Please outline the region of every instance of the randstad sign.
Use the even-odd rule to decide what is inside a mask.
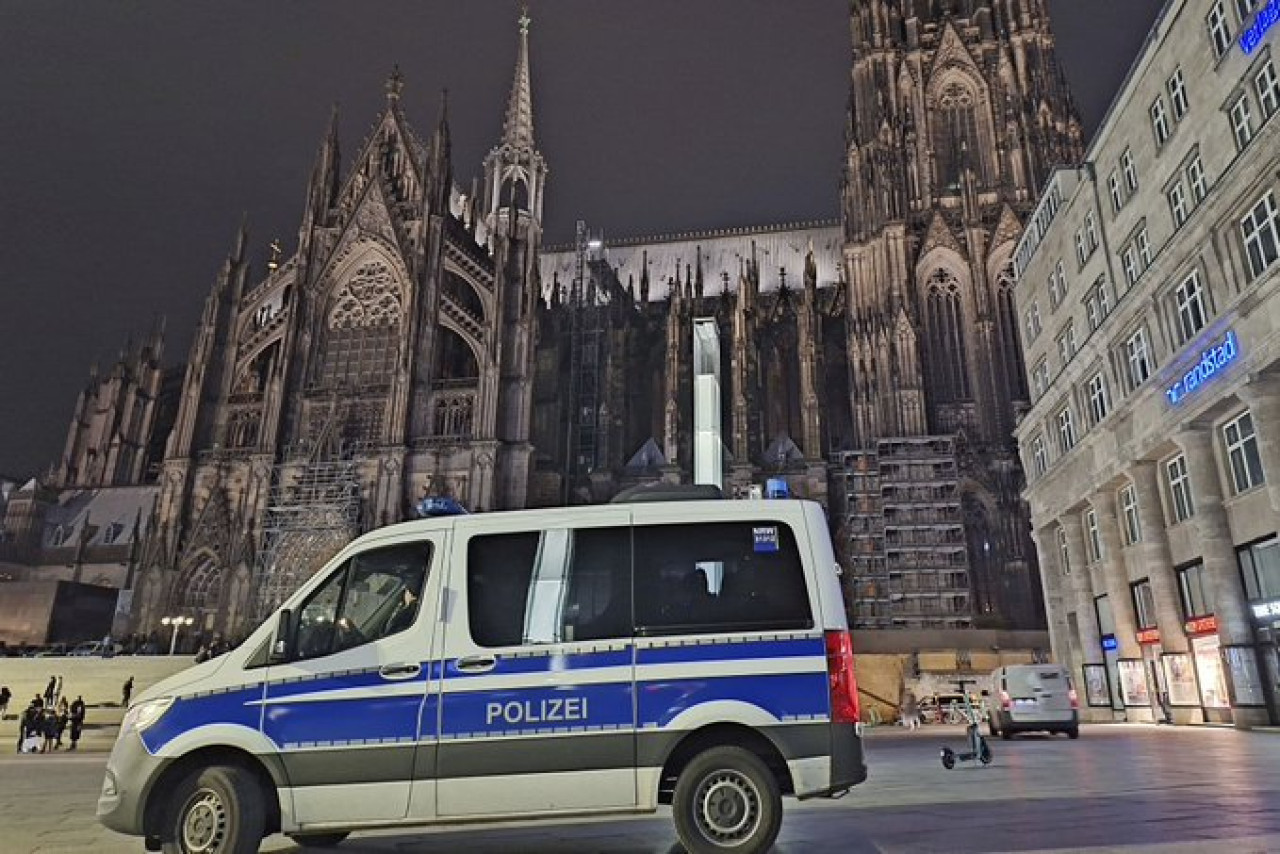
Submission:
[[[1230,365],[1240,355],[1235,331],[1228,331],[1222,341],[1204,350],[1200,358],[1184,376],[1165,391],[1171,404],[1177,404],[1185,397]]]
[[[1245,53],[1250,55],[1256,49],[1269,30],[1280,20],[1280,0],[1272,0],[1257,13],[1252,24],[1243,30],[1240,37],[1240,43]]]

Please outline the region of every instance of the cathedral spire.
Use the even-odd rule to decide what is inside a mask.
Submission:
[[[449,211],[450,197],[452,189],[451,137],[448,119],[448,89],[443,89],[441,97],[441,105],[437,125],[429,144],[426,180],[428,184],[428,203],[434,211],[441,213]]]
[[[400,98],[404,84],[404,79],[397,63],[395,65],[385,84],[386,98],[389,106],[392,107],[396,106]]]
[[[532,148],[534,138],[532,103],[529,64],[528,31],[531,20],[526,6],[518,20],[520,31],[520,38],[515,73],[504,122],[503,143],[517,149]]]

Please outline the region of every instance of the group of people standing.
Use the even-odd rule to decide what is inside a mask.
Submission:
[[[35,695],[19,718],[17,751],[21,753],[49,753],[64,747],[64,735],[69,735],[69,750],[76,750],[82,733],[86,714],[86,707],[82,697],[78,695],[74,700],[69,702],[62,690],[62,678],[51,676],[43,695]],[[0,691],[0,710],[6,709],[12,695],[7,686],[1,686]]]

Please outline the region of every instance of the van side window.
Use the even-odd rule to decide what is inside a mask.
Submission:
[[[417,618],[431,557],[431,545],[425,542],[375,549],[355,555],[316,590],[300,609],[294,647],[298,659],[314,658],[345,650],[407,630]]]
[[[474,536],[468,542],[468,614],[472,637],[480,647],[497,647],[630,637],[631,630],[630,528],[585,528]]]
[[[640,526],[635,527],[635,577],[637,634],[658,635],[724,632],[728,631],[808,629],[814,625],[795,537],[788,525],[774,520]]]

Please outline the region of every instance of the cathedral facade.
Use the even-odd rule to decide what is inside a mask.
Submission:
[[[1080,158],[1081,132],[1055,56],[1044,0],[853,0],[851,84],[838,221],[600,243],[581,230],[574,246],[542,248],[542,213],[548,170],[534,140],[527,19],[521,21],[516,69],[502,137],[484,161],[484,177],[465,191],[454,181],[446,107],[425,142],[408,125],[398,73],[388,80],[383,114],[348,166],[340,160],[336,116],[314,164],[295,251],[253,271],[242,229],[209,296],[169,418],[151,418],[168,436],[154,458],[155,503],[131,574],[133,627],[152,629],[164,614],[196,614],[201,629],[239,635],[353,536],[411,516],[420,497],[447,493],[478,511],[603,501],[632,483],[693,477],[692,321],[713,318],[720,335],[725,491],[745,495],[767,478],[785,478],[793,493],[825,504],[847,573],[854,625],[869,627],[1032,627],[1043,618],[1012,427],[1027,399],[1009,265],[1021,224],[1051,166]],[[71,486],[110,441],[76,434],[53,485]],[[150,478],[138,452],[113,464],[133,484]]]

